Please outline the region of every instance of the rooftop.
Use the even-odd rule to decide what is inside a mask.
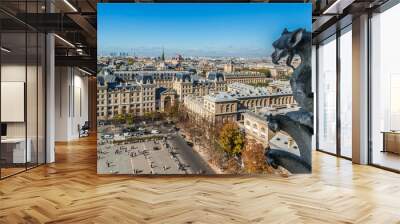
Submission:
[[[242,98],[263,97],[272,96],[288,95],[292,94],[290,87],[285,89],[278,92],[272,92],[266,88],[264,87],[256,87],[249,85],[241,83],[234,83],[227,86],[229,91],[225,92],[212,93],[204,97],[210,101],[215,102],[222,102],[233,101],[238,100]]]
[[[291,112],[296,111],[300,109],[298,106],[290,106],[292,107],[282,106],[278,107],[276,106],[272,107],[270,106],[268,107],[264,107],[257,109],[254,111],[247,111],[246,114],[256,117],[262,120],[267,120],[268,116],[272,115],[285,114],[289,112]]]
[[[236,101],[237,99],[233,97],[227,92],[219,92],[215,93],[212,93],[208,95],[207,94],[204,98],[210,101],[215,102],[223,102]]]
[[[229,94],[233,97],[239,98],[244,97],[250,97],[265,96],[286,95],[292,94],[290,87],[286,88],[285,89],[275,93],[271,91],[264,87],[256,87],[242,83],[233,83],[229,85],[228,84]]]
[[[189,95],[185,96],[185,102],[188,101],[194,102],[200,104],[198,105],[203,105],[204,99],[203,97],[196,96],[192,95]]]
[[[253,77],[255,76],[266,77],[263,73],[254,71],[243,71],[239,72],[235,72],[229,73],[225,72],[223,73],[226,78],[229,77],[236,77],[249,76]]]

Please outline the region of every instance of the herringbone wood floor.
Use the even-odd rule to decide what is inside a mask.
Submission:
[[[313,158],[314,172],[310,175],[301,175],[284,178],[275,176],[261,177],[163,177],[159,178],[119,176],[96,176],[96,142],[94,138],[87,139],[70,143],[57,145],[57,163],[40,167],[10,178],[0,181],[0,223],[173,223],[333,223],[400,223],[400,175],[366,166],[353,165],[348,161],[320,153],[314,153]]]

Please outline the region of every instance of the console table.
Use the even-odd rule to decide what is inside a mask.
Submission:
[[[400,131],[386,131],[381,133],[383,133],[383,152],[390,152],[398,154],[400,154]]]

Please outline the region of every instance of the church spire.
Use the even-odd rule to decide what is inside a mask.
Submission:
[[[165,61],[165,57],[164,46],[163,48],[161,58],[162,61]]]

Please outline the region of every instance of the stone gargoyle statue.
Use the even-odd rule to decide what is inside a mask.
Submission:
[[[311,67],[311,33],[303,29],[298,29],[291,32],[285,29],[280,38],[273,43],[275,50],[272,55],[272,63],[277,64],[281,59],[286,57],[286,64],[295,70],[290,78],[290,83],[294,98],[300,108],[298,111],[294,111],[279,115],[270,115],[268,118],[269,127],[273,132],[282,131],[290,135],[297,144],[300,152],[300,156],[281,150],[270,148],[266,150],[266,162],[276,169],[280,165],[292,173],[307,173],[311,172],[311,145],[313,130],[313,101]],[[296,69],[292,64],[292,60],[295,55],[300,55],[301,63]]]

